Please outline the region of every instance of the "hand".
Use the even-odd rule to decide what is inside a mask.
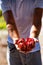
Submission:
[[[36,44],[36,42],[40,42],[39,41],[37,38],[33,38]]]
[[[16,40],[16,44],[15,42],[16,49],[20,52],[25,53],[26,49],[25,39],[23,38],[21,39]]]
[[[16,40],[15,47],[16,45],[16,48],[18,51],[26,54],[27,52],[28,54],[30,50],[31,51],[35,46],[36,40],[32,38],[27,38],[25,39],[24,38]],[[38,40],[37,39],[37,41],[38,41]]]

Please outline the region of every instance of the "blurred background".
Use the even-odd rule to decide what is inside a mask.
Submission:
[[[6,55],[7,49],[7,39],[6,39],[8,34],[6,28],[6,24],[3,16],[2,15],[1,4],[1,0],[0,1],[0,65],[7,65]]]
[[[7,65],[6,55],[7,49],[7,37],[8,33],[6,29],[6,23],[3,16],[2,15],[1,5],[0,6],[0,65]],[[42,19],[42,24],[41,31],[39,37],[41,48],[41,53],[42,65],[43,63],[43,16]],[[0,3],[1,4],[1,0]]]

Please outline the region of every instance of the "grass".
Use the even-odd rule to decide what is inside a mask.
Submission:
[[[3,16],[1,16],[0,19],[0,29],[6,29],[6,23]]]

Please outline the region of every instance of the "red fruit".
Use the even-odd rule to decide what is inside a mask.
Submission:
[[[33,38],[28,38],[27,37],[26,42],[29,42],[34,43],[35,42]]]
[[[26,42],[29,41],[29,38],[26,38],[25,40]]]
[[[25,42],[25,39],[23,38],[19,39],[16,41],[17,46],[19,43]]]
[[[21,47],[22,49],[23,43],[19,43],[18,46],[21,50]]]
[[[17,42],[16,43],[21,50],[22,51],[28,51],[32,50],[35,46],[35,42],[33,38],[29,38],[25,39],[24,38],[17,40]]]
[[[27,51],[29,51],[33,48],[35,47],[35,43],[33,38],[27,38],[26,40],[26,44],[25,42],[27,49]]]
[[[21,50],[24,51],[26,50],[25,39],[23,38],[18,40],[17,41],[16,43]]]
[[[31,46],[28,40],[26,43],[26,48],[28,52],[30,50],[30,46]]]
[[[19,43],[18,46],[22,51],[25,51],[26,50],[26,46],[25,43]]]

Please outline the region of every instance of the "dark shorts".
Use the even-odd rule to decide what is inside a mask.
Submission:
[[[10,49],[8,46],[7,55],[8,65],[42,65],[41,58],[40,49],[39,51],[33,52],[26,54],[21,53],[18,51],[16,49],[13,44]]]

